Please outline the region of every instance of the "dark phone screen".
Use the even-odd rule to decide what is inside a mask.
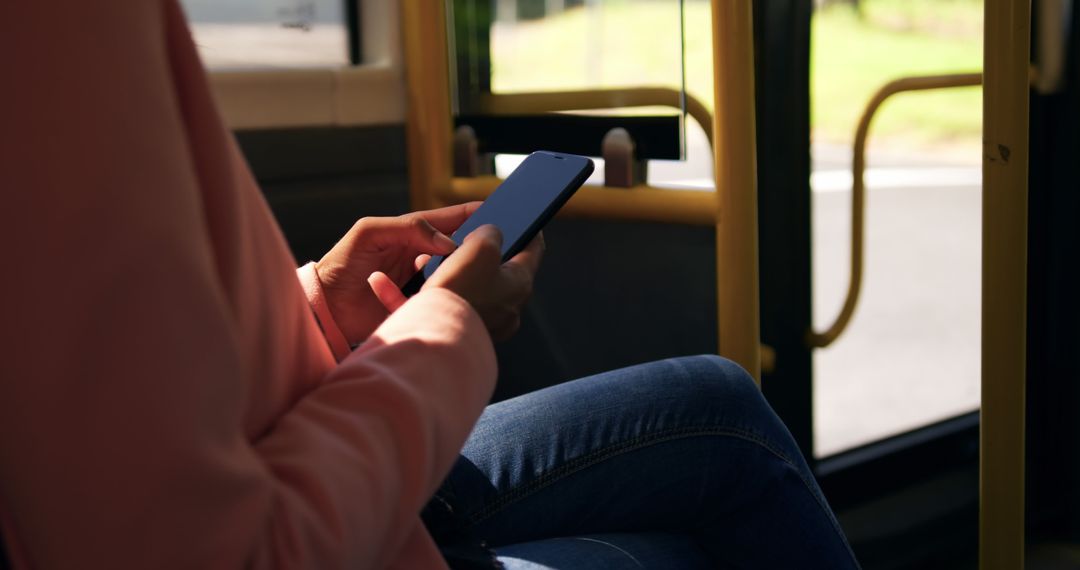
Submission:
[[[555,212],[584,181],[594,169],[591,159],[574,155],[540,151],[529,155],[464,223],[451,237],[459,246],[470,232],[483,225],[495,224],[503,234],[502,252],[504,261],[521,251]],[[424,266],[423,273],[425,278],[430,276],[442,261],[444,256],[435,256]]]

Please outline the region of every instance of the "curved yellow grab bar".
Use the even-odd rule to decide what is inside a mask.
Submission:
[[[899,93],[982,85],[982,75],[977,73],[906,77],[891,81],[879,89],[867,105],[859,122],[854,140],[852,174],[853,174],[850,275],[848,291],[841,310],[830,326],[822,332],[812,331],[808,334],[808,343],[813,348],[824,348],[836,340],[846,328],[854,312],[861,289],[864,253],[865,187],[864,179],[865,163],[865,150],[871,122],[882,104],[890,97]]]

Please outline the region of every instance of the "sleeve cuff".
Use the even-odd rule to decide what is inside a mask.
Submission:
[[[297,270],[297,275],[304,290],[317,322],[335,358],[339,362],[347,356],[351,351],[349,344],[333,317],[328,306],[317,272],[315,262],[309,262]]]

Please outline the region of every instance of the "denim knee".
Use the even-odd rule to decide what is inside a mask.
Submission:
[[[694,356],[672,359],[684,372],[687,382],[686,386],[690,391],[687,397],[711,401],[716,400],[733,401],[767,406],[759,388],[751,375],[735,362],[717,355],[705,354]]]
[[[695,362],[701,371],[701,377],[720,385],[713,389],[719,389],[745,395],[746,392],[761,393],[752,376],[737,363],[721,356],[710,354],[704,354],[686,358]]]
[[[756,432],[781,445],[787,451],[796,447],[790,433],[765,399],[759,387],[750,374],[738,364],[728,359],[715,355],[700,355],[671,359],[684,373],[685,382],[679,383],[684,393],[680,396],[701,406],[722,410],[725,415],[736,416]]]

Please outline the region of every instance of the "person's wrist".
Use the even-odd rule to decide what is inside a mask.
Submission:
[[[319,274],[317,262],[311,262],[300,269],[299,273],[300,279],[312,309],[315,318],[323,334],[335,357],[339,360],[348,354],[350,343],[345,336],[340,324],[331,310],[331,300]]]

